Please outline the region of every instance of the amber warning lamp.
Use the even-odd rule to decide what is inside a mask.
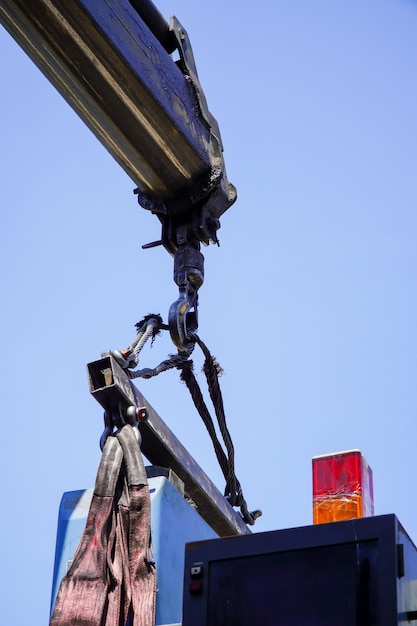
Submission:
[[[312,457],[313,481],[313,523],[317,524],[371,516],[374,514],[373,482],[372,471],[360,450],[351,450]]]

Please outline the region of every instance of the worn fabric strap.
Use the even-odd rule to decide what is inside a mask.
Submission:
[[[130,425],[125,425],[116,436],[109,437],[105,445],[96,480],[94,492],[85,528],[71,565],[61,584],[49,626],[118,626],[125,623],[129,615],[131,626],[154,626],[155,614],[156,580],[155,568],[148,558],[150,543],[150,498],[145,470],[136,432]]]
[[[131,617],[131,626],[155,626],[156,577],[155,564],[149,559],[152,553],[151,536],[150,530],[151,524],[150,498],[146,472],[143,462],[142,455],[134,451],[139,448],[137,437],[133,429],[124,427],[117,436],[123,450],[126,467],[127,480],[129,499],[129,509],[119,504],[119,512],[123,519],[129,518],[128,529],[128,567],[130,575]]]
[[[70,567],[61,582],[51,620],[49,626],[101,626],[103,616],[106,610],[109,581],[107,563],[107,549],[112,540],[112,521],[114,505],[114,496],[123,458],[123,452],[116,438],[109,438],[106,443],[98,470],[94,492],[87,519],[86,525]]]

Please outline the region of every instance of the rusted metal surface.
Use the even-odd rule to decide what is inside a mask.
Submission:
[[[232,186],[228,186],[221,154],[222,150],[214,117],[211,126],[201,105],[205,100],[199,89],[178,67],[158,39],[166,38],[166,23],[149,0],[141,4],[141,12],[146,22],[128,0],[109,0],[102,2],[86,0],[3,0],[0,4],[0,21],[69,103],[137,185],[142,206],[160,214],[182,212],[186,204],[193,205],[194,199],[208,193],[211,214],[218,216],[230,206],[235,196],[227,197]],[[169,32],[169,40],[175,42],[175,36],[189,40],[175,21],[176,29]],[[217,175],[216,191],[206,192]],[[157,30],[156,36],[150,31],[151,26]]]
[[[4,25],[136,183],[144,190],[166,197],[184,187],[188,179],[198,177],[211,168],[204,145],[208,138],[208,132],[192,112],[192,95],[182,75],[169,56],[126,0],[107,3],[87,0],[4,0],[0,6],[1,21]]]
[[[87,365],[91,393],[106,410],[119,409],[120,404],[126,409],[132,405],[139,407],[147,406],[148,419],[140,423],[139,427],[142,435],[142,450],[147,459],[153,464],[172,469],[184,483],[185,492],[196,503],[198,512],[219,536],[237,535],[251,533],[242,518],[228,503],[217,488],[136,387],[117,363],[112,356],[109,355]]]

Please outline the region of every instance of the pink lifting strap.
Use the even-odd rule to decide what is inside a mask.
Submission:
[[[86,525],[68,572],[62,580],[49,626],[116,626],[125,625],[128,618],[131,626],[155,626],[156,575],[154,563],[149,559],[151,548],[150,521],[150,497],[145,470],[136,432],[130,425],[126,425],[114,436],[108,438],[103,451]]]

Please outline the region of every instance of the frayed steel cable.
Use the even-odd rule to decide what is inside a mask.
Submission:
[[[218,379],[222,372],[221,368],[204,343],[197,335],[192,333],[191,337],[200,347],[205,357],[203,369],[207,380],[209,393],[212,402],[214,407],[219,427],[228,455],[228,473],[225,477],[229,490],[229,501],[232,506],[239,506],[239,491],[240,487],[237,480],[234,469],[234,447],[230,433],[227,427],[222,395]]]
[[[192,398],[195,406],[207,430],[212,441],[216,456],[226,482],[224,494],[231,506],[241,506],[237,498],[232,498],[232,495],[237,492],[241,493],[241,489],[240,484],[233,472],[230,469],[230,458],[227,457],[217,436],[214,424],[204,400],[198,383],[190,366],[183,366],[181,373],[181,380],[186,384]],[[245,519],[246,524],[250,522]]]
[[[193,372],[193,361],[186,361],[181,367],[180,379],[186,384],[194,403],[207,430],[212,441],[216,456],[226,481],[227,480],[228,468],[228,460],[218,439],[212,418],[206,405],[200,388]]]
[[[136,325],[138,336],[136,340],[127,350],[117,354],[126,360],[125,371],[131,379],[140,378],[149,379],[165,371],[176,368],[181,371],[181,380],[186,384],[196,408],[205,426],[212,441],[215,453],[226,482],[224,494],[231,506],[239,507],[245,523],[253,525],[262,512],[258,510],[250,512],[243,494],[242,488],[235,472],[235,462],[234,446],[226,422],[223,399],[218,379],[222,372],[221,368],[204,343],[195,333],[189,332],[188,338],[191,342],[187,350],[181,351],[165,360],[154,368],[144,368],[140,370],[133,371],[129,368],[138,363],[133,360],[138,357],[139,353],[147,339],[152,335],[152,341],[160,331],[168,329],[159,315],[149,315]],[[218,438],[214,424],[193,371],[193,362],[189,359],[197,343],[205,356],[203,369],[207,381],[210,398],[213,404],[218,425],[226,449],[226,453]],[[126,357],[131,359],[129,363]]]
[[[184,363],[188,362],[189,357],[192,353],[194,346],[187,351],[183,352],[179,352],[175,355],[170,355],[168,359],[162,361],[159,365],[154,368],[144,368],[136,371],[126,370],[127,374],[131,379],[140,378],[149,379],[161,373],[174,368],[182,368]]]
[[[259,510],[249,512],[240,483],[236,477],[234,465],[234,448],[230,433],[227,427],[222,395],[218,379],[221,369],[219,365],[213,357],[204,342],[194,333],[190,333],[189,336],[191,340],[196,342],[202,350],[205,357],[204,370],[207,380],[210,397],[213,403],[220,431],[222,435],[228,454],[228,470],[225,476],[227,484],[226,487],[229,492],[229,501],[232,506],[239,506],[244,520],[248,525],[253,525],[258,517],[263,513]]]

